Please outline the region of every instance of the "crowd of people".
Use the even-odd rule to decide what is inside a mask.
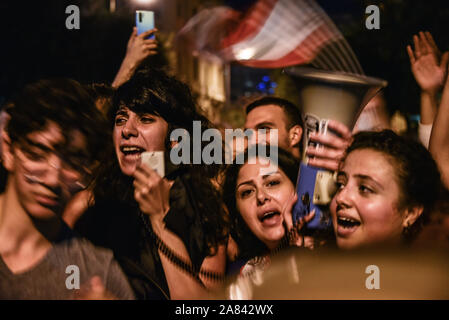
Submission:
[[[413,38],[414,46],[407,47],[413,74],[422,91],[421,104],[420,142],[399,135],[390,130],[374,126],[355,133],[338,121],[329,120],[328,127],[332,133],[314,133],[309,137],[314,144],[303,146],[305,130],[301,105],[273,96],[260,98],[246,106],[245,129],[265,130],[266,137],[259,131],[243,151],[243,163],[170,163],[170,154],[182,142],[171,137],[172,130],[181,129],[194,137],[193,121],[200,121],[202,131],[215,127],[199,110],[188,86],[157,68],[141,67],[141,63],[157,49],[156,39],[145,39],[157,29],[138,35],[134,29],[129,41],[126,56],[112,85],[83,85],[71,79],[41,80],[26,86],[3,106],[1,156],[4,175],[0,205],[0,299],[189,299],[204,298],[222,287],[229,276],[244,277],[255,270],[267,270],[275,253],[290,247],[312,250],[322,247],[347,250],[388,247],[449,246],[446,206],[449,183],[449,86],[447,67],[449,53],[440,53],[430,33],[421,33]],[[304,153],[308,158],[308,165],[336,172],[337,191],[329,204],[333,227],[325,240],[305,231],[315,212],[311,212],[298,221],[292,220],[292,208],[298,200],[296,189],[300,159]],[[165,173],[163,177],[141,161],[141,154],[148,151],[163,151],[165,156]],[[277,166],[272,167],[267,156],[251,152],[262,143],[278,145]],[[271,140],[271,130],[277,130],[277,142]],[[191,139],[189,151],[196,143],[205,144]],[[442,95],[440,104],[437,97],[441,89]]]

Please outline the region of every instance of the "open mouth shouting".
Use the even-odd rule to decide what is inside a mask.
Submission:
[[[123,144],[119,146],[118,158],[122,172],[126,175],[130,176],[133,174],[140,162],[141,154],[147,150],[139,145],[131,144]]]
[[[341,213],[337,213],[337,235],[340,237],[344,237],[348,236],[357,230],[357,228],[361,225],[360,221],[348,215]]]
[[[145,149],[139,146],[135,145],[121,145],[120,148],[120,150],[126,158],[131,159],[136,159],[140,158],[141,153],[146,151]]]
[[[266,210],[262,211],[258,214],[258,218],[264,227],[270,227],[275,226],[282,222],[281,212],[276,209],[264,209]]]

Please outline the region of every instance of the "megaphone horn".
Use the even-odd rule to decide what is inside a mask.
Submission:
[[[332,172],[313,167],[307,165],[306,149],[311,143],[309,139],[311,132],[326,132],[328,119],[336,120],[343,123],[352,130],[360,113],[368,102],[383,88],[388,84],[385,80],[361,75],[299,67],[286,68],[284,72],[292,78],[300,93],[300,104],[303,108],[304,118],[303,150],[297,187],[298,199],[293,211],[293,220],[297,221],[315,208],[315,218],[306,226],[310,229],[327,229],[331,227],[330,215],[327,207],[336,189]]]

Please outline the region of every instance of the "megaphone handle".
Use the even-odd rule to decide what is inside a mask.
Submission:
[[[316,188],[317,175],[319,175],[326,170],[324,170],[309,166],[301,162],[297,188],[298,199],[292,211],[292,217],[293,223],[297,223],[299,219],[309,214],[313,210],[315,209],[315,216],[307,225],[308,229],[326,229],[331,226],[331,222],[327,214],[323,210],[326,206],[317,204],[320,199],[317,199]]]

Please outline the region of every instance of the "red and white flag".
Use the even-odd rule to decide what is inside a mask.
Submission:
[[[325,69],[333,69],[350,72],[356,72],[357,66],[352,65],[353,53],[339,31],[321,7],[314,0],[258,0],[235,24],[237,13],[229,7],[226,11],[223,7],[210,9],[207,13],[201,12],[190,21],[190,28],[195,18],[197,23],[196,35],[202,39],[210,38],[215,42],[215,46],[207,46],[203,40],[197,48],[200,52],[207,47],[207,51],[216,55],[227,61],[236,61],[246,66],[265,68],[276,68],[311,63],[316,59],[315,64],[319,67]],[[234,28],[227,32],[232,25],[234,21]],[[180,32],[186,32],[189,28],[185,28]],[[203,19],[197,19],[201,14]],[[233,19],[225,19],[226,16]]]
[[[336,40],[342,37],[338,30],[328,25],[327,17],[323,10],[313,1],[301,0],[259,0],[243,19],[238,28],[225,38],[222,43],[226,60],[236,60],[245,65],[266,68],[275,68],[308,63],[312,61],[322,46],[332,40]]]

